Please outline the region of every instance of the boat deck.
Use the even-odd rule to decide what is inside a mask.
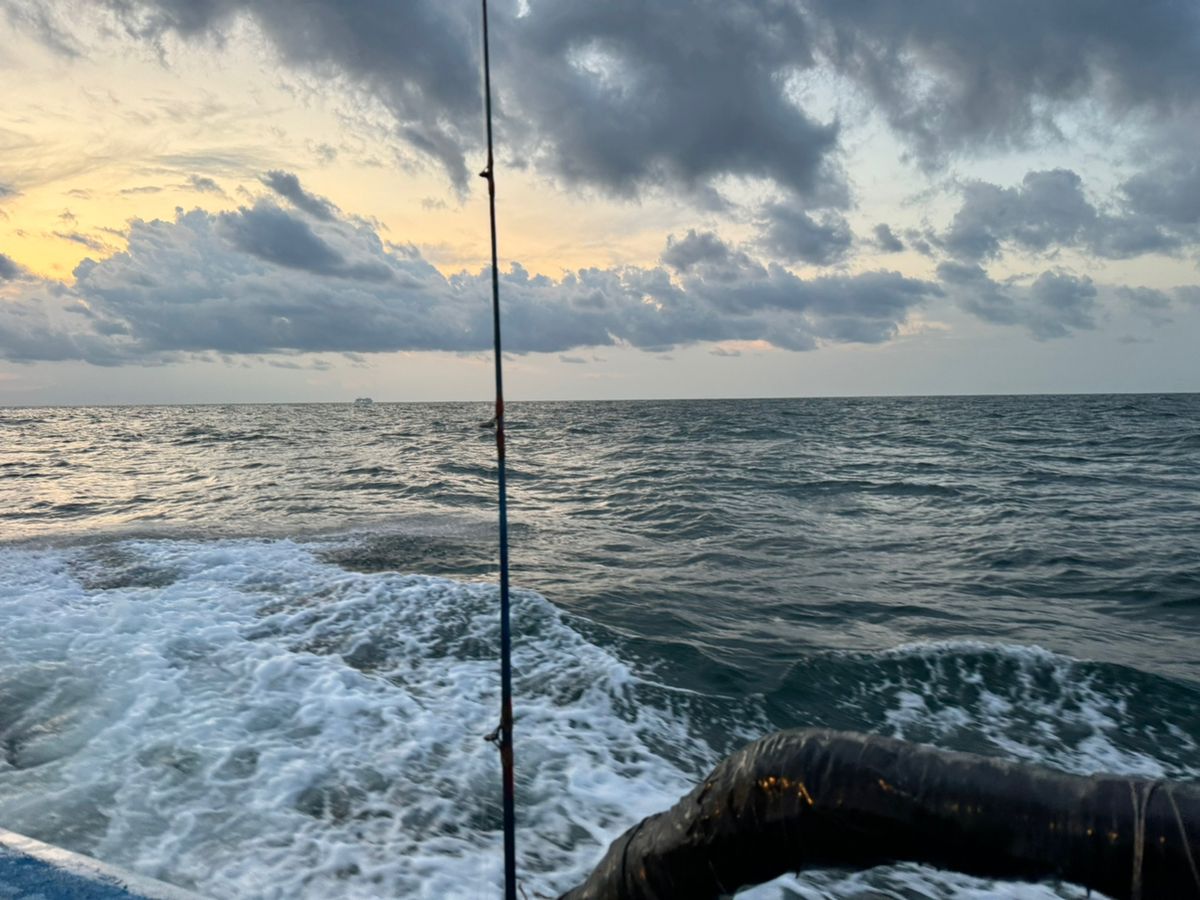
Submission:
[[[163,882],[126,872],[93,859],[16,833],[0,829],[0,896],[6,900],[140,900],[204,900],[198,895]]]

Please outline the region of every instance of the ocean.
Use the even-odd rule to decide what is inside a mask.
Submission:
[[[817,725],[874,732],[1078,772],[1108,771],[1200,779],[1200,395],[514,403],[508,406],[520,880],[531,897],[552,896],[580,881],[615,836],[647,814],[669,807],[724,754],[773,729]],[[494,450],[486,403],[0,409],[0,825],[219,898],[495,897],[502,876],[498,758],[483,736],[498,723]],[[1016,887],[905,864],[861,873],[808,871],[753,890],[753,898],[1084,897],[1066,884]]]

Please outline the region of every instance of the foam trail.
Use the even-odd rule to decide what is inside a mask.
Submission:
[[[501,882],[499,768],[494,749],[480,738],[497,724],[495,588],[421,575],[349,572],[328,560],[328,543],[247,540],[125,540],[72,548],[0,547],[0,824],[219,898],[430,897],[493,896]],[[515,592],[519,766],[520,872],[530,893],[555,894],[577,883],[628,824],[673,804],[717,759],[705,736],[715,729],[734,742],[801,721],[767,722],[755,701],[720,701],[644,680],[613,651],[585,638],[544,598]],[[1103,669],[1033,648],[958,644],[906,647],[887,654],[842,659],[859,690],[845,694],[845,703],[878,710],[868,727],[890,726],[897,734],[952,746],[963,734],[986,738],[1008,755],[1084,770],[1186,773],[1171,757],[1133,750],[1116,739],[1137,690]],[[912,865],[852,874],[811,872],[754,889],[749,897],[1078,897],[1071,888],[995,884]],[[1180,731],[1178,759],[1196,758]],[[1046,734],[1027,728],[1030,716],[1045,723]]]
[[[1188,721],[1195,718],[1195,692],[1182,686],[1165,693],[1161,679],[1130,669],[1074,659],[1037,646],[990,644],[972,640],[904,644],[876,658],[887,671],[870,689],[878,697],[891,698],[883,717],[894,736],[952,746],[960,734],[986,742],[986,752],[1018,761],[1035,762],[1078,774],[1110,772],[1156,778],[1194,779],[1200,776],[1196,763],[1200,749],[1193,737],[1170,720]],[[1142,723],[1135,732],[1129,726],[1141,713]],[[1168,705],[1165,697],[1181,694]],[[1160,718],[1144,715],[1156,709]]]
[[[488,896],[501,877],[495,750],[480,738],[496,724],[494,588],[416,575],[350,573],[319,561],[308,547],[287,541],[149,541],[70,551],[6,550],[0,552],[0,628],[8,651],[0,665],[1,742],[0,819],[9,827],[219,897]],[[669,803],[689,786],[688,774],[650,749],[651,743],[696,747],[686,720],[644,702],[639,681],[614,655],[586,641],[539,595],[521,592],[514,599],[522,627],[515,658],[521,706],[523,869],[528,886],[547,893],[567,886],[626,823]]]

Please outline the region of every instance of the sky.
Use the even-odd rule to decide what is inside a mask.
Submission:
[[[921,0],[491,0],[506,394],[510,399],[1200,391],[1200,5],[1191,0]],[[8,88],[0,110],[0,405],[486,399],[492,390],[490,280],[481,93],[479,4],[472,0],[0,0],[0,75]]]

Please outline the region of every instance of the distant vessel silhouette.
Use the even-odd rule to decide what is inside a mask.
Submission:
[[[360,397],[355,399],[354,404],[357,407],[367,407],[373,405],[373,400],[369,397]]]

